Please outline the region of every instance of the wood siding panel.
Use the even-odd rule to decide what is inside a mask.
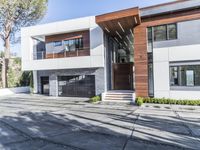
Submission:
[[[156,16],[154,17],[142,18],[142,25],[147,27],[151,26],[155,26],[165,24],[181,22],[186,21],[200,19],[200,10],[199,8],[197,9],[187,11],[174,13],[170,14]]]
[[[148,18],[142,18],[142,20],[141,24],[134,28],[134,52],[135,72],[135,86],[136,96],[148,97],[148,65],[147,46],[147,27],[160,25],[165,24],[175,23],[185,21],[200,19],[200,9],[193,9],[195,10],[191,10],[179,12],[163,15],[156,16],[152,16]]]
[[[134,28],[134,50],[135,74],[135,89],[136,95],[137,97],[141,96],[144,97],[148,97],[148,65],[147,48],[147,38],[146,27],[141,25],[140,25]]]
[[[81,31],[69,33],[60,34],[47,36],[45,38],[45,42],[47,43],[56,41],[60,41],[64,40],[68,38],[71,38],[76,37],[81,35],[83,38],[83,43],[84,47],[88,47],[86,48],[90,47],[90,35],[89,30],[84,30],[86,31]]]

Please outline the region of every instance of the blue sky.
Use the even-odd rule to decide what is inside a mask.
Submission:
[[[78,18],[80,17],[97,15],[122,9],[124,9],[139,6],[140,8],[157,4],[162,3],[174,1],[175,0],[49,0],[48,8],[47,12],[45,16],[41,21],[40,24],[58,21],[74,18]],[[20,57],[20,43],[11,46],[11,51],[13,52],[17,52]],[[1,50],[3,50],[3,46],[0,46]]]

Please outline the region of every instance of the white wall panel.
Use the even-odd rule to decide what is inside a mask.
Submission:
[[[95,23],[95,18],[93,15],[92,17],[88,17],[70,20],[52,23],[41,25],[30,27],[22,28],[21,35],[22,39],[21,43],[22,55],[22,69],[25,70],[42,70],[63,69],[83,68],[98,67],[104,67],[104,55],[103,36],[103,32],[101,28]],[[37,36],[52,35],[62,33],[66,33],[84,30],[86,30],[86,29],[90,30],[90,51],[91,55],[89,56],[74,57],[68,58],[47,59],[39,60],[33,60],[33,42],[32,37]]]

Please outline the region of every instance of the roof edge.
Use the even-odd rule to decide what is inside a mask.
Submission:
[[[175,1],[164,3],[159,4],[145,7],[139,9],[141,10],[152,9],[153,8],[165,6],[178,3],[189,1],[190,0],[177,0]]]

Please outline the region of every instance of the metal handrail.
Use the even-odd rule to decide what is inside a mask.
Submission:
[[[89,47],[85,47],[80,49],[76,49],[73,51],[67,51],[63,50],[62,52],[54,51],[51,52],[51,53],[44,51],[34,52],[33,55],[33,59],[36,60],[45,59],[54,58],[52,59],[56,58],[58,58],[54,56],[61,54],[60,55],[64,54],[63,55],[63,57],[59,57],[59,58],[63,58],[67,57],[67,53],[75,52],[77,57],[78,55],[79,57],[79,51],[84,50],[90,50],[90,49]]]

